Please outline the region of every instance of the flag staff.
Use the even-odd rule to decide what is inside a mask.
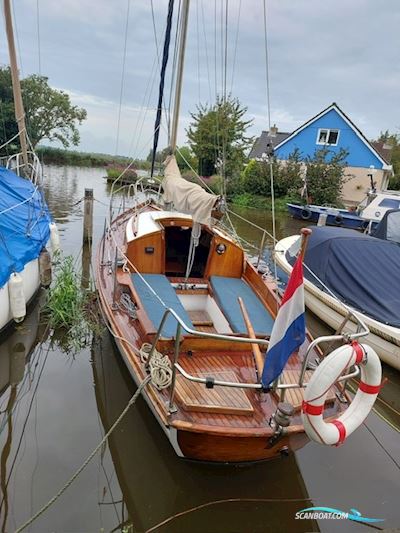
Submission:
[[[301,234],[301,243],[299,257],[300,255],[302,262],[304,259],[304,257],[308,241],[308,239],[312,233],[312,230],[309,228],[302,228],[300,232]]]

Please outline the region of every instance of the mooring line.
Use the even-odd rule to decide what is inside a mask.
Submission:
[[[180,517],[205,508],[222,504],[229,503],[288,503],[313,502],[315,498],[305,497],[303,498],[231,498],[227,499],[210,501],[177,513],[158,523],[145,531],[145,533],[151,533],[165,525]],[[374,529],[383,531],[383,529],[378,526],[369,523],[357,522],[360,524]]]
[[[15,533],[19,533],[28,527],[50,507],[54,504],[65,491],[74,481],[89,463],[101,448],[108,438],[124,417],[130,408],[136,401],[143,390],[151,380],[151,376],[147,376],[142,382],[135,393],[117,419],[100,442],[80,467],[60,490],[34,515],[22,525],[16,529]]]

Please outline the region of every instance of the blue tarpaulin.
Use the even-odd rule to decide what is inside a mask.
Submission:
[[[28,262],[38,257],[42,248],[48,241],[50,234],[49,225],[52,219],[41,192],[28,180],[20,177],[10,170],[0,167],[0,287],[3,287],[8,280],[12,272],[21,272]]]
[[[342,301],[366,315],[379,321],[400,328],[400,248],[397,244],[359,233],[355,231],[341,228],[321,227],[313,227],[308,243],[304,261],[305,265]],[[304,276],[319,288],[327,292],[311,273],[305,267]],[[296,257],[290,256],[290,250],[286,255],[289,262],[293,265]]]

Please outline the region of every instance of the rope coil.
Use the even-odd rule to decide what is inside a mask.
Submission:
[[[152,384],[159,390],[165,389],[171,385],[172,379],[172,373],[171,362],[168,356],[162,354],[154,348],[152,356],[149,363],[150,375]],[[140,358],[142,363],[147,363],[152,346],[150,343],[143,343],[140,349]]]

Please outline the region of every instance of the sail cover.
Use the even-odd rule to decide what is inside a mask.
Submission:
[[[190,182],[182,178],[175,156],[168,156],[165,162],[165,166],[163,183],[164,195],[164,201],[168,203],[172,202],[174,207],[177,211],[191,215],[194,222],[209,225],[211,224],[211,213],[218,197],[205,191],[200,185]]]
[[[0,167],[0,287],[4,286],[12,273],[22,271],[28,262],[38,257],[41,250],[46,244],[50,236],[49,226],[51,219],[47,206],[40,191],[28,180],[20,177],[10,170]]]
[[[400,254],[400,248],[397,244],[359,233],[353,230],[330,227],[313,227],[308,243],[304,260],[305,265],[304,276],[321,290],[328,292],[308,269],[308,268],[342,301],[351,307],[380,322],[396,327],[400,327]],[[295,259],[290,250],[285,254],[290,264],[294,265]]]

